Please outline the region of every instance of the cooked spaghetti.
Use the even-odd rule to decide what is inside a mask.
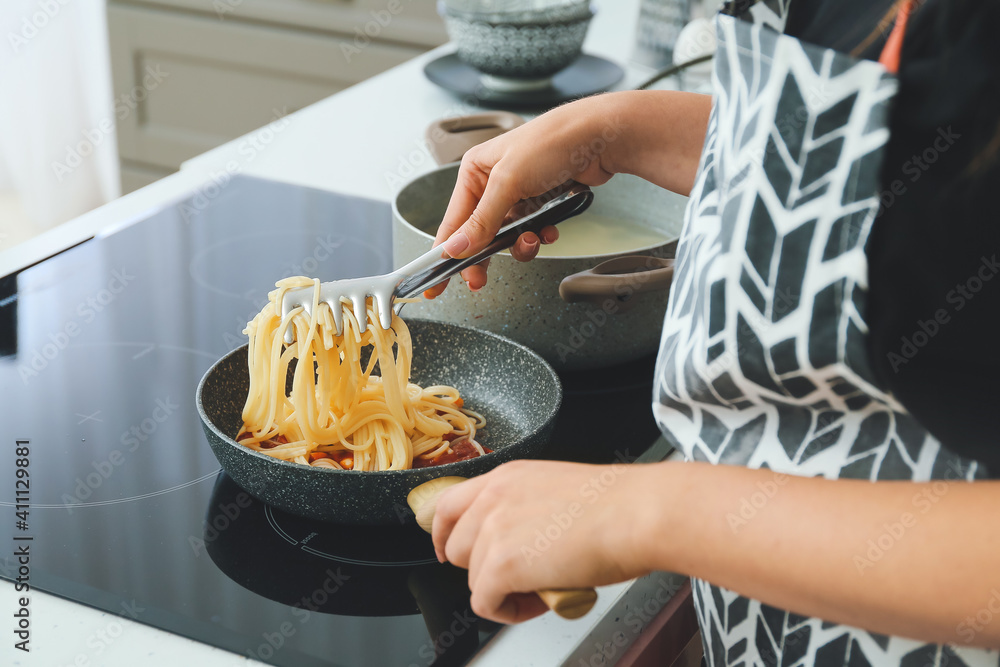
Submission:
[[[350,301],[343,301],[344,318],[342,335],[337,335],[330,305],[318,301],[320,281],[294,276],[278,282],[263,310],[247,324],[250,388],[242,414],[244,425],[236,439],[245,446],[279,459],[315,466],[366,471],[410,469],[488,453],[474,438],[486,422],[481,414],[465,409],[457,388],[441,385],[424,388],[409,382],[413,346],[407,326],[395,313],[389,329],[382,329],[371,301],[366,306],[367,327],[363,335]],[[295,308],[283,322],[278,307],[286,290],[316,285],[311,317],[301,308]],[[286,327],[293,327],[296,342],[286,346],[283,338]],[[295,360],[290,391],[285,390],[291,360]],[[367,346],[373,347],[369,359],[363,364],[362,353]],[[381,375],[373,374],[377,362]]]

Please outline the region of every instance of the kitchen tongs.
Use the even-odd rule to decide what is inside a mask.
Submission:
[[[447,256],[440,247],[436,247],[395,271],[384,275],[321,283],[318,303],[329,303],[338,335],[343,331],[343,300],[352,304],[361,332],[366,331],[366,306],[368,297],[373,297],[381,326],[386,330],[391,326],[392,308],[398,309],[401,305],[392,303],[395,299],[415,296],[466,268],[481,262],[500,251],[511,248],[522,233],[532,231],[538,234],[543,227],[559,223],[586,210],[593,200],[593,191],[587,186],[571,180],[564,184],[535,197],[523,200],[514,206],[505,217],[505,222],[492,242],[483,250],[467,258],[457,259]],[[314,287],[307,287],[287,291],[280,305],[282,321],[286,323],[291,311],[300,307],[311,316],[314,302]],[[289,345],[294,339],[294,327],[286,326],[284,339]]]

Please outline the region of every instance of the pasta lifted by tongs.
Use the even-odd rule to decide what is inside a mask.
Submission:
[[[391,326],[392,308],[402,307],[395,299],[415,296],[467,267],[481,262],[496,253],[512,247],[519,236],[528,231],[539,233],[543,227],[556,224],[585,211],[593,200],[593,193],[588,186],[572,181],[568,182],[541,195],[521,201],[508,212],[505,222],[494,239],[485,249],[467,258],[457,259],[446,256],[440,248],[434,248],[396,271],[383,275],[321,283],[318,296],[314,287],[287,290],[281,299],[280,314],[285,328],[284,341],[289,344],[294,341],[294,328],[287,325],[290,316],[298,307],[311,315],[312,309],[320,303],[326,303],[330,306],[338,336],[343,330],[343,300],[353,305],[353,313],[366,313],[366,303],[369,296],[373,299],[381,327],[386,330]],[[365,317],[359,317],[360,333],[366,330]]]

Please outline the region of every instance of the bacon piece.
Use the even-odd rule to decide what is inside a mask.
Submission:
[[[286,444],[290,441],[283,435],[280,434],[272,439],[262,441],[258,443],[261,449],[270,449],[282,444]],[[248,432],[240,433],[236,438],[237,442],[241,442],[244,440],[252,438],[252,433]]]
[[[337,451],[332,453],[331,457],[335,460],[345,469],[353,469],[354,461],[353,452],[349,451]]]

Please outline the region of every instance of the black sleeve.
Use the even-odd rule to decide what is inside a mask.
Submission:
[[[927,1],[912,18],[905,37],[900,72],[900,91],[894,103],[882,180],[882,208],[869,238],[870,289],[868,309],[870,357],[879,380],[946,448],[984,463],[993,477],[1000,477],[1000,75],[999,2]]]
[[[877,60],[891,28],[891,20],[886,21],[885,17],[896,0],[791,0],[785,29],[785,33],[809,43],[847,53],[855,52],[856,57]]]

